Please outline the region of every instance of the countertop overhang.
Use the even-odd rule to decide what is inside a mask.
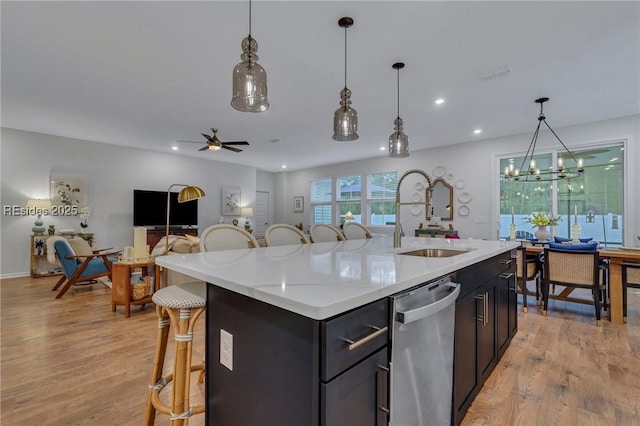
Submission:
[[[392,248],[392,237],[383,236],[367,240],[352,240],[337,242],[220,251],[162,256],[155,259],[158,265],[212,284],[316,320],[323,320],[440,277],[518,247],[519,242],[403,237],[402,248]],[[440,248],[469,250],[453,257],[429,258],[399,254],[423,248]]]

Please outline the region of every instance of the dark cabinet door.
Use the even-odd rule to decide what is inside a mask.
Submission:
[[[453,412],[454,424],[458,424],[466,411],[470,402],[473,397],[478,381],[476,355],[478,302],[477,295],[473,293],[457,300],[455,309],[454,372],[453,399]]]
[[[517,304],[516,281],[515,273],[511,272],[506,272],[501,274],[497,278],[497,290],[498,294],[497,299],[497,338],[499,356],[501,356],[508,346],[509,343],[517,330]]]
[[[368,358],[327,383],[321,383],[321,426],[382,426],[388,424],[388,390],[389,386],[388,379],[388,363],[387,348],[385,347]]]
[[[479,382],[483,383],[486,378],[491,372],[497,361],[496,328],[496,281],[494,279],[482,287],[476,298],[478,305],[477,338],[477,360],[478,366]]]

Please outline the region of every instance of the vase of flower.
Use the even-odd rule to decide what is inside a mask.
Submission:
[[[550,239],[551,235],[550,231],[548,230],[547,226],[538,226],[537,229],[534,234],[538,241],[546,241]]]
[[[526,218],[525,221],[537,228],[534,234],[536,238],[540,241],[548,241],[551,237],[551,233],[548,227],[550,226],[552,227],[558,225],[561,219],[560,217],[546,214],[541,212],[534,212],[531,217]]]

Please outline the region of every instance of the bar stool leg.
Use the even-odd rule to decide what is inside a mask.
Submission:
[[[156,306],[156,312],[158,319],[158,328],[156,342],[156,347],[150,380],[149,381],[149,392],[147,398],[145,410],[144,424],[149,426],[154,424],[155,419],[156,409],[152,402],[152,391],[162,378],[163,367],[165,359],[170,323],[170,319],[166,309],[160,306]]]

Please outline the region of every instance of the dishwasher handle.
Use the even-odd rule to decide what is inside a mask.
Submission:
[[[421,307],[407,311],[396,311],[396,321],[403,324],[406,324],[417,321],[426,317],[434,314],[447,307],[452,303],[454,303],[460,291],[460,284],[451,282],[447,282],[442,284],[449,287],[452,289],[447,296],[437,301]]]

